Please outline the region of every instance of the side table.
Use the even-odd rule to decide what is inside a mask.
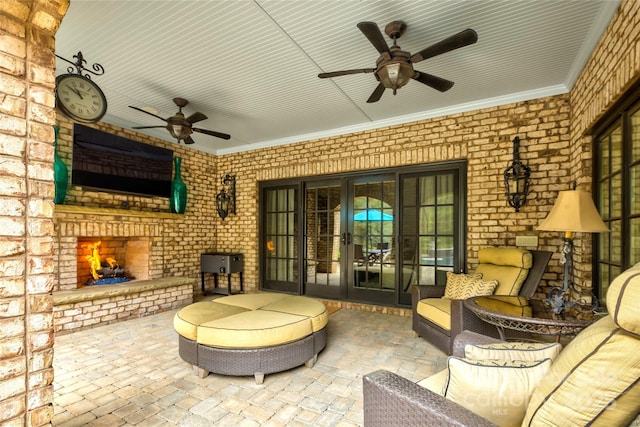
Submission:
[[[488,309],[476,303],[482,298],[491,298],[490,297],[476,297],[470,298],[464,301],[464,305],[483,321],[495,325],[497,328],[501,339],[506,340],[504,328],[536,335],[546,335],[555,336],[555,341],[558,342],[562,336],[573,336],[600,318],[595,316],[591,319],[559,319],[536,317],[526,317],[507,314]]]

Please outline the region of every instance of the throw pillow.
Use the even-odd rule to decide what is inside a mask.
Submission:
[[[470,344],[465,346],[465,358],[473,360],[485,360],[489,359],[506,360],[537,361],[549,358],[553,361],[561,351],[562,347],[561,343],[545,343],[523,342],[506,342],[504,343],[498,343],[479,345],[472,345]]]
[[[445,398],[455,402],[498,425],[503,427],[520,426],[524,417],[530,397],[537,386],[551,367],[551,359],[546,359],[536,362],[493,360],[475,361],[449,356],[448,363],[449,378],[445,390]]]
[[[492,295],[495,289],[498,285],[498,281],[482,281],[482,274],[469,274],[446,272],[447,278],[444,297],[448,299],[465,299],[477,296],[485,296]]]

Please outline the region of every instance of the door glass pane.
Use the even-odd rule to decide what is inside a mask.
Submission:
[[[297,247],[295,219],[295,206],[295,189],[274,189],[265,191],[265,204],[266,208],[264,238],[265,246],[264,250],[265,258],[265,287],[269,288],[269,282],[288,282],[295,283],[297,279],[297,270],[294,261],[297,256]]]
[[[640,262],[640,218],[635,217],[630,220],[630,227],[631,231],[630,236],[630,265],[634,265]]]
[[[337,186],[319,186],[307,189],[305,197],[306,203],[306,216],[305,233],[306,251],[305,255],[306,269],[306,284],[339,287],[340,283],[340,276],[339,261],[341,256],[340,223],[340,207],[341,187]]]

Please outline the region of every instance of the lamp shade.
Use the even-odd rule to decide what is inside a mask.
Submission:
[[[578,190],[560,191],[558,197],[552,209],[548,215],[538,227],[537,230],[546,231],[584,232],[597,233],[610,231],[602,220],[596,208],[590,193]]]

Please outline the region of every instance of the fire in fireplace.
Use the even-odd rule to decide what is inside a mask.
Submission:
[[[124,266],[120,266],[116,258],[109,256],[102,258],[100,253],[101,241],[97,241],[86,245],[86,249],[91,253],[85,256],[90,266],[91,278],[87,281],[86,285],[96,285],[115,284],[129,281],[135,279],[125,270]]]

